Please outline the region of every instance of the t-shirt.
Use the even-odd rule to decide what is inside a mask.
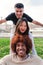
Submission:
[[[14,24],[16,25],[16,24],[18,20],[18,19],[15,14],[16,13],[12,13],[6,17],[7,22],[9,20],[11,20],[13,23]],[[33,20],[31,17],[24,13],[23,14],[22,18],[23,17],[24,17],[30,22],[34,21]]]

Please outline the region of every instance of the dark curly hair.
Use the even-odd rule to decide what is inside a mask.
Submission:
[[[26,53],[27,54],[31,51],[32,47],[32,42],[29,36],[26,35],[25,37],[21,35],[17,34],[12,38],[11,45],[12,51],[16,53],[16,46],[18,42],[23,42],[21,43],[25,44],[27,50]]]

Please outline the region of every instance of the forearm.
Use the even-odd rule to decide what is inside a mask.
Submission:
[[[4,23],[5,22],[7,21],[4,19],[2,20],[0,20],[0,24]]]
[[[40,26],[43,26],[43,24],[37,21],[33,20],[32,23]]]

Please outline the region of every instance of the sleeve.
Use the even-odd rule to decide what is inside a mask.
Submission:
[[[12,22],[13,17],[13,13],[9,14],[5,19],[8,21],[11,20]]]
[[[9,56],[8,55],[4,56],[4,57],[0,59],[0,65],[7,65],[8,59],[9,61]]]
[[[0,58],[0,65],[6,65],[5,60],[3,57],[1,60]]]
[[[33,20],[29,15],[25,14],[25,16],[29,22],[32,22]]]
[[[38,63],[40,64],[37,65],[43,65],[43,59],[37,55],[36,57],[35,55],[37,62]]]

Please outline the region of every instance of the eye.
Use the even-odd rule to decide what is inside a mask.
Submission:
[[[22,26],[21,24],[20,26]]]
[[[18,12],[17,10],[16,12]]]
[[[22,12],[21,10],[20,12]]]
[[[15,45],[18,47],[21,45],[19,44]]]
[[[22,24],[19,25],[22,26]]]

